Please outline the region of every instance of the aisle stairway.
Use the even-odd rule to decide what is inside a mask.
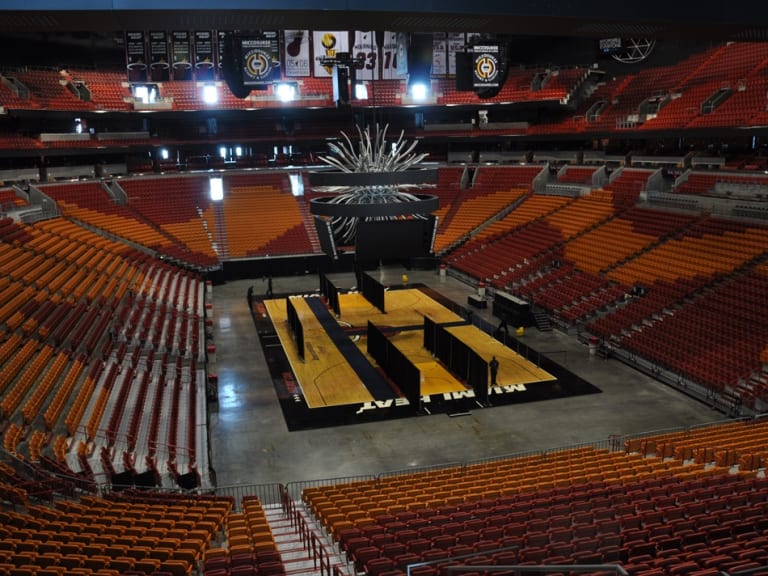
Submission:
[[[308,543],[302,542],[301,534],[298,532],[280,506],[264,508],[285,569],[286,576],[324,576],[320,564],[313,559],[312,552],[308,547]],[[331,565],[339,568],[341,574],[352,574],[347,568],[346,560],[338,552],[336,546],[327,540],[327,535],[323,528],[313,516],[304,512],[303,507],[300,503],[297,510],[302,516],[306,523],[324,544],[327,552],[331,555]]]

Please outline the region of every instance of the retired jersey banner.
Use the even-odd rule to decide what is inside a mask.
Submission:
[[[333,66],[323,65],[322,59],[327,58],[335,58],[338,53],[349,52],[349,36],[347,31],[313,31],[312,41],[314,54],[314,64],[313,73],[315,77],[331,77],[333,72]]]
[[[381,48],[381,72],[382,79],[397,79],[407,74],[407,54],[406,52],[405,72],[401,72],[400,59],[400,47],[398,41],[399,34],[395,32],[384,31],[384,42]]]
[[[375,35],[372,31],[355,31],[354,36],[354,42],[352,50],[352,55],[356,62],[356,80],[379,80],[378,65],[378,60],[377,56],[378,52]]]
[[[448,58],[447,37],[446,33],[434,33],[433,37],[432,64],[432,76],[446,76],[448,73]]]
[[[284,30],[284,54],[283,59],[286,77],[306,77],[310,76],[310,65],[309,30]]]
[[[473,46],[473,88],[488,88],[500,86],[500,49],[498,44],[487,44]]]
[[[278,31],[264,31],[255,37],[242,39],[241,45],[243,84],[246,85],[264,84],[280,78],[280,67],[278,37]]]
[[[398,55],[398,33],[386,31],[382,34],[383,44],[379,47],[375,33],[368,31],[356,31],[353,48],[352,55],[358,63],[356,67],[356,79],[363,80],[396,79],[402,75],[398,71],[399,60]]]
[[[448,74],[455,77],[456,71],[456,53],[465,51],[465,44],[466,42],[464,33],[449,33],[447,36],[448,64]]]

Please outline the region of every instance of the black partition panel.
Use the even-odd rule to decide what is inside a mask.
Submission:
[[[327,291],[326,296],[328,303],[330,307],[338,318],[341,314],[339,294],[339,290],[331,280],[326,278],[326,287]]]
[[[488,362],[481,357],[478,353],[470,350],[469,361],[469,371],[468,383],[472,388],[478,401],[484,404],[488,401]]]
[[[363,296],[373,305],[383,313],[385,312],[385,286],[365,272],[360,272],[360,289]]]
[[[321,295],[327,297],[328,293],[328,281],[327,277],[323,271],[319,269],[318,273],[319,281],[319,289]]]
[[[387,340],[385,336],[372,322],[368,321],[367,330],[367,353],[381,366],[386,363],[386,356],[387,352],[386,348],[387,344]]]
[[[287,318],[290,329],[294,337],[297,347],[298,354],[301,359],[304,360],[304,344],[303,327],[300,319],[289,297],[286,301]]]
[[[421,375],[419,370],[406,355],[399,350],[385,335],[379,328],[369,321],[367,331],[367,351],[408,400],[410,405],[416,410],[420,409],[421,395],[420,385],[421,381]]]
[[[423,339],[423,347],[428,351],[435,355],[436,351],[436,331],[437,327],[435,322],[426,316],[424,316]]]
[[[469,358],[470,350],[469,346],[451,334],[451,339],[450,368],[453,373],[466,383],[468,381],[469,363]]]

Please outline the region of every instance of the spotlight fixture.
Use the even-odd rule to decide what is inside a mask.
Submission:
[[[217,88],[215,84],[204,84],[202,88],[202,99],[205,104],[212,105],[218,103],[218,92]]]
[[[413,99],[417,101],[422,101],[426,100],[429,93],[429,88],[426,83],[420,82],[416,82],[410,85],[410,92]]]
[[[297,90],[297,85],[294,83],[286,83],[282,82],[275,85],[274,91],[276,95],[281,102],[288,102],[292,101],[296,98]]]

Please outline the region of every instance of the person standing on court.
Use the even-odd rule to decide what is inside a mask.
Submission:
[[[489,363],[490,372],[491,376],[491,386],[493,387],[497,386],[497,378],[499,366],[499,362],[494,355]]]

